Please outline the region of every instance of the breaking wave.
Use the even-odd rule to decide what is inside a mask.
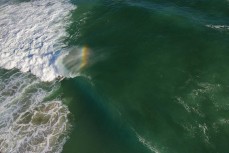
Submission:
[[[23,72],[30,72],[38,77],[43,81],[51,81],[58,77],[62,76],[61,72],[58,68],[58,58],[62,56],[68,52],[67,49],[62,49],[66,47],[62,40],[67,36],[65,29],[70,23],[70,12],[76,8],[76,7],[67,0],[35,0],[28,2],[22,2],[18,3],[11,1],[1,3],[0,8],[0,28],[1,26],[0,35],[0,67],[7,69],[12,69],[16,68]]]
[[[4,0],[0,2],[0,65],[0,143],[0,152],[5,153],[28,153],[32,152],[37,153],[47,153],[51,152],[60,153],[68,136],[68,132],[71,126],[68,119],[69,111],[67,107],[61,103],[61,98],[54,94],[60,89],[60,83],[53,81],[58,77],[63,76],[59,61],[66,55],[69,51],[63,41],[68,35],[65,30],[70,25],[70,12],[77,8],[67,0],[35,0],[20,2],[17,0],[8,1]],[[24,72],[29,72],[39,78],[39,80],[30,74]],[[15,72],[14,68],[22,72]]]

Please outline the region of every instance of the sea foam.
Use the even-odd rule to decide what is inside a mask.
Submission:
[[[67,138],[68,131],[70,130],[70,124],[68,118],[69,111],[66,106],[62,104],[62,103],[58,97],[52,98],[54,93],[58,90],[60,86],[58,82],[44,83],[29,74],[24,74],[20,72],[10,72],[2,73],[1,71],[0,84],[0,151],[4,153],[47,153],[51,152],[60,153]]]
[[[70,12],[76,8],[76,7],[67,0],[32,0],[34,1],[15,3],[17,2],[9,1],[4,3],[0,3],[0,67],[7,69],[18,69],[23,72],[30,72],[41,79],[43,81],[51,81],[58,77],[62,76],[61,70],[59,70],[57,62],[59,57],[68,52],[64,43],[63,44],[63,40],[67,35],[66,28],[70,23]]]
[[[213,25],[209,24],[207,25],[206,26],[206,27],[211,28],[217,30],[229,30],[229,26],[227,25]]]

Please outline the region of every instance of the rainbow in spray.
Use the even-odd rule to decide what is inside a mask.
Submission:
[[[81,57],[82,55],[81,62],[80,69],[84,68],[88,63],[88,62],[89,48],[86,46],[84,46],[81,50]]]

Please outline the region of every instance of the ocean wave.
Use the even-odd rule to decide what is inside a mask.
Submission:
[[[0,151],[4,153],[8,152],[13,153],[26,153],[30,152],[39,153],[44,153],[53,152],[58,153],[62,151],[63,146],[66,141],[68,132],[70,128],[70,124],[68,120],[69,111],[65,105],[57,98],[52,99],[48,98],[52,94],[59,89],[59,84],[54,82],[50,83],[43,83],[34,77],[28,74],[24,74],[19,72],[11,74],[11,72],[6,72],[0,79],[0,125]]]
[[[62,77],[61,71],[57,65],[59,57],[60,57],[67,53],[66,45],[63,43],[63,39],[67,36],[66,28],[70,23],[70,12],[76,8],[76,7],[67,0],[35,0],[28,2],[23,2],[17,3],[10,1],[3,3],[1,3],[0,8],[0,28],[1,26],[0,35],[0,67],[7,69],[12,69],[16,68],[23,72],[30,72],[38,77],[43,81],[51,81],[58,77]]]

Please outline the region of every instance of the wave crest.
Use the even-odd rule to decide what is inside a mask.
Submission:
[[[0,34],[0,67],[7,69],[11,69],[16,68],[23,72],[30,72],[38,77],[43,81],[51,81],[60,76],[62,76],[57,66],[56,61],[64,52],[68,52],[62,48],[66,47],[63,42],[63,40],[67,35],[65,28],[71,23],[69,22],[70,14],[69,16],[71,10],[75,9],[75,6],[66,0],[33,0],[35,1],[16,3],[10,2],[0,5],[0,25],[1,29]]]

